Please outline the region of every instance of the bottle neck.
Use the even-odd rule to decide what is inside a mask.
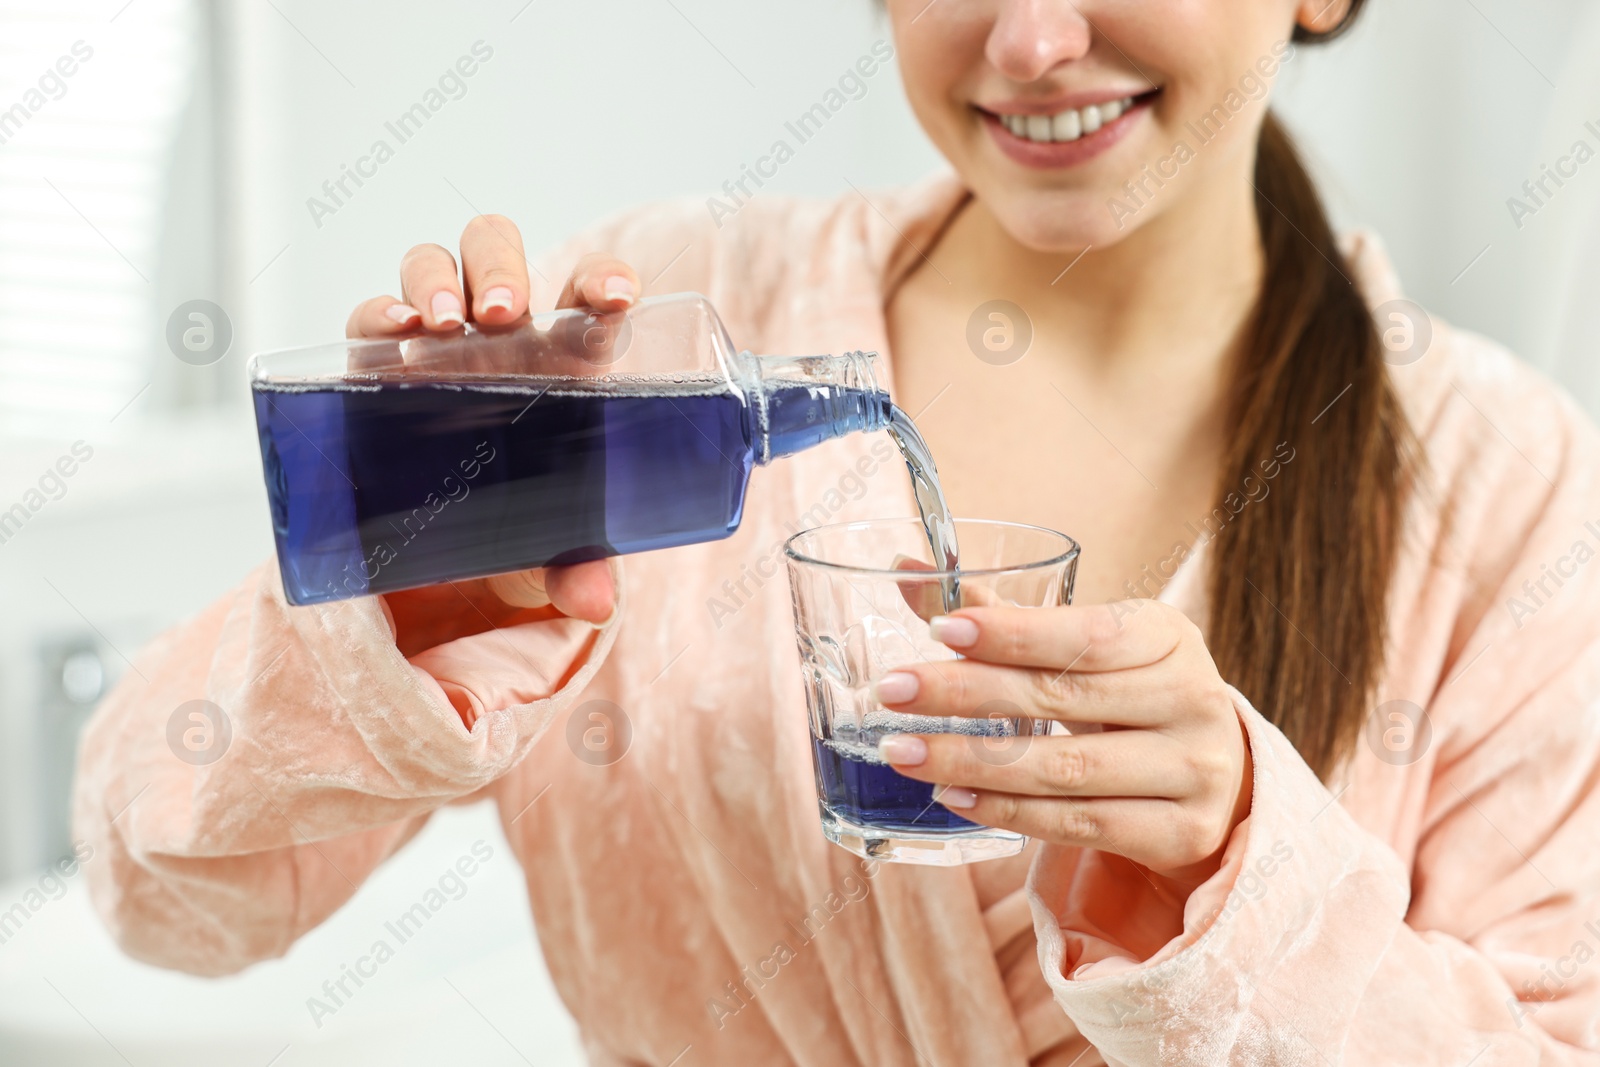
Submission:
[[[792,455],[851,432],[872,432],[889,424],[890,402],[887,392],[879,385],[876,370],[877,353],[857,352],[834,356],[780,357],[740,353],[759,464],[765,465],[776,458]]]

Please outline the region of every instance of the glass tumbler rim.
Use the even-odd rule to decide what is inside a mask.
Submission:
[[[940,577],[970,577],[1019,573],[1056,567],[1076,559],[1081,553],[1081,545],[1069,535],[1040,525],[1002,520],[959,518],[952,520],[957,527],[1002,527],[1044,534],[1063,543],[1064,549],[1046,558],[1003,566],[946,568],[910,571],[902,569],[866,567],[832,562],[807,555],[796,548],[796,542],[808,536],[846,529],[905,524],[915,524],[920,530],[921,520],[915,517],[887,517],[825,524],[797,532],[784,541],[783,553],[790,563],[832,571],[901,579],[911,577],[921,580]]]

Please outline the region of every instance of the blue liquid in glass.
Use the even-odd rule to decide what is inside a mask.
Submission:
[[[540,566],[562,564],[723,538],[737,529],[759,444],[749,405],[719,379],[622,383],[520,378],[512,381],[381,380],[307,386],[258,384],[253,393],[285,595],[294,604],[310,604]],[[887,418],[888,395],[830,387],[778,386],[769,405],[768,439],[773,456],[787,454]]]
[[[830,738],[812,738],[819,793],[825,805],[836,817],[856,825],[892,831],[946,831],[976,828],[976,824],[933,800],[933,785],[903,776],[889,766],[877,752],[877,740],[892,733],[945,733],[951,729],[946,720],[885,712],[868,713],[859,729],[847,716],[835,721]],[[1016,730],[1010,720],[954,719],[950,725],[968,732],[974,744],[983,745],[985,736],[1015,736]]]

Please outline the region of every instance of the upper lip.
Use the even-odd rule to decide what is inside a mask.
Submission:
[[[1045,99],[1031,100],[1013,100],[978,104],[979,109],[998,115],[1054,115],[1063,111],[1080,109],[1092,105],[1098,105],[1130,97],[1139,97],[1152,91],[1152,87],[1147,85],[1116,89],[1097,89],[1057,95]]]

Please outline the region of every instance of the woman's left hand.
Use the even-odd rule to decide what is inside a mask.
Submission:
[[[899,773],[943,786],[936,799],[965,818],[1051,842],[1114,852],[1188,889],[1214,875],[1231,832],[1251,809],[1253,771],[1242,723],[1197,627],[1177,609],[1157,601],[1123,601],[1110,605],[1047,608],[969,607],[929,622],[933,637],[968,658],[901,666],[874,683],[874,697],[889,710],[936,716],[986,717],[1018,715],[1076,725],[1105,724],[1102,732],[1010,738],[996,750],[993,739],[962,735],[892,735],[881,740],[880,751]]]

